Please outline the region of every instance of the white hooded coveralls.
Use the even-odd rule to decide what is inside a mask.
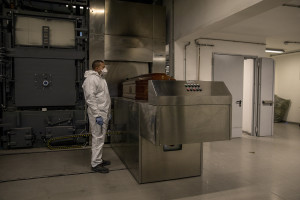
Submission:
[[[85,100],[88,106],[87,110],[89,118],[90,127],[92,136],[92,151],[91,162],[92,168],[102,163],[102,157],[103,147],[109,119],[110,111],[111,101],[107,85],[106,80],[94,70],[89,70],[85,72],[84,77],[86,78],[82,86],[84,92]],[[103,120],[104,124],[101,126],[96,123],[96,117],[98,117],[101,116]]]

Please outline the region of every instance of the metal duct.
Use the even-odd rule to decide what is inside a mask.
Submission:
[[[105,23],[105,16],[104,12],[100,12],[100,11],[104,11],[105,7],[105,0],[90,0],[90,12],[89,19],[90,17],[89,30],[89,62],[90,68],[92,63],[95,60],[104,60],[104,43]],[[96,10],[99,12],[94,12],[92,11]]]
[[[165,60],[165,19],[164,21],[165,13],[164,7],[145,4],[125,2],[121,2],[113,0],[106,0],[105,25],[105,60],[112,61],[124,61],[147,62],[154,62],[159,65],[158,60]]]
[[[165,49],[165,7],[155,5],[112,0],[105,0],[105,20],[104,53],[104,60],[105,60],[109,70],[107,77],[107,81],[109,86],[111,96],[119,96],[120,94],[118,88],[121,82],[125,79],[147,73],[165,73],[165,67],[166,56]]]

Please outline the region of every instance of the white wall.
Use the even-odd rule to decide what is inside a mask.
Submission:
[[[291,106],[288,112],[286,121],[300,123],[300,53],[296,53],[294,54],[284,55],[273,57],[275,61],[275,94],[282,98],[291,100]]]
[[[254,60],[252,59],[248,59],[244,61],[244,71],[243,90],[243,115],[242,130],[246,132],[251,134],[252,132],[252,126],[253,108],[253,95],[254,75]]]
[[[185,67],[184,59],[185,55],[185,45],[188,43],[179,42],[175,42],[175,76],[174,76],[176,80],[185,80],[185,71],[186,73],[186,79],[189,80],[196,80],[197,78],[197,70],[198,72],[197,65],[197,53],[195,44],[192,41],[186,48],[186,70],[184,69]]]
[[[179,43],[175,42],[174,47],[174,78],[177,80],[183,80],[185,79],[184,74],[184,43]]]
[[[183,0],[174,0],[175,23],[176,21],[175,30],[175,39],[178,39],[191,33],[199,30],[221,21],[226,18],[239,12],[263,0]]]
[[[198,71],[195,71],[199,65],[197,55],[198,55],[194,40],[201,37],[211,37],[223,28],[252,17],[288,2],[290,0],[183,0],[174,0],[174,36],[175,40],[174,51],[174,77],[179,80],[184,80],[184,59],[184,46],[187,42],[191,42],[191,45],[187,49],[187,79],[196,79]],[[212,53],[216,52],[221,53],[247,55],[258,56],[264,57],[265,55],[264,51],[265,46],[241,43],[233,43],[217,41],[200,41],[202,42],[216,45],[213,47],[201,47],[200,64],[200,80],[211,80],[211,69]],[[266,41],[257,40],[256,38],[252,38],[247,41],[249,41],[262,43]],[[166,4],[168,9],[170,9],[170,5]],[[233,37],[237,40],[240,40],[240,38]]]
[[[200,46],[200,80],[205,81],[212,81],[212,59],[213,53],[218,53],[240,55],[254,56],[265,57],[265,45],[259,45],[243,43],[230,42],[207,40],[198,40],[199,43],[214,45],[213,47],[207,46]],[[198,61],[197,63],[198,57],[197,48],[193,41],[189,41],[192,43],[188,48],[187,59],[187,69],[192,71],[187,73],[187,79],[193,79],[198,76],[194,75],[195,70],[198,66]],[[183,76],[184,50],[184,42],[179,42],[177,41],[175,45],[175,78],[179,80],[185,80],[180,78],[184,77]]]
[[[269,10],[282,5],[284,3],[289,3],[291,0],[174,0],[174,35],[176,40],[184,38],[184,39],[192,37],[201,37],[213,32],[215,32],[223,28],[245,20]]]

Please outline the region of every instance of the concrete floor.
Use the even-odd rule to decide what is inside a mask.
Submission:
[[[300,127],[296,124],[279,123],[274,125],[274,137],[252,137],[247,135],[230,141],[204,143],[204,165],[203,176],[145,184],[138,184],[110,147],[106,146],[104,152],[105,158],[112,161],[109,174],[92,173],[89,166],[90,154],[90,149],[51,151],[44,149],[0,150],[0,200],[39,200],[43,199],[64,200],[70,199],[74,200],[125,199],[181,199],[196,200],[200,199],[211,200],[300,200]]]

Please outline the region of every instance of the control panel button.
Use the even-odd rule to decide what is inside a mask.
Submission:
[[[200,84],[198,83],[185,83],[184,85],[186,89],[186,91],[190,92],[195,91],[202,91],[201,87],[200,89]]]

